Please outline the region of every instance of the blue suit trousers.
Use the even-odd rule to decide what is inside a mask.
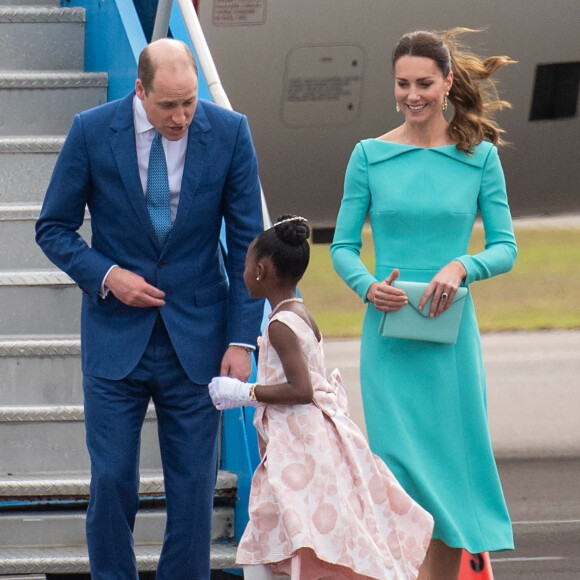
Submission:
[[[133,546],[133,530],[139,503],[139,461],[141,432],[149,401],[153,401],[156,409],[159,441],[164,476],[167,512],[167,523],[161,556],[156,576],[158,580],[209,580],[211,531],[214,492],[217,472],[217,441],[219,413],[212,404],[206,385],[195,384],[188,378],[179,361],[160,315],[145,352],[137,367],[125,378],[118,381],[84,375],[86,438],[91,461],[91,485],[86,527],[92,580],[136,580],[138,576]]]

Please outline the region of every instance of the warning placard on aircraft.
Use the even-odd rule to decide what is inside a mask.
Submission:
[[[214,26],[252,25],[257,24],[262,24],[265,22],[266,6],[266,0],[213,0],[212,21]]]
[[[361,97],[363,73],[363,49],[356,45],[307,45],[297,47],[291,50],[286,61],[281,110],[282,123],[292,126],[314,126],[344,124],[349,123],[358,116]]]

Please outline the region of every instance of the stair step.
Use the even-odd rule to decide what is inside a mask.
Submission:
[[[65,335],[63,336],[56,336],[48,338],[32,337],[15,340],[7,336],[0,336],[0,357],[29,357],[76,356],[80,355],[80,338],[76,335]]]
[[[84,412],[82,406],[28,406],[24,407],[0,407],[0,439],[4,451],[0,455],[0,474],[22,474],[44,472],[68,473],[88,471],[90,463],[85,444]],[[158,445],[157,427],[154,409],[150,407],[143,426],[140,465],[143,470],[161,469],[161,464]]]
[[[37,548],[31,549],[23,548],[2,550],[0,557],[0,574],[28,574],[41,573],[58,574],[89,573],[89,566],[87,550],[83,547],[74,548],[42,549]],[[235,563],[236,547],[229,543],[213,543],[211,551],[211,569],[217,570],[234,568]],[[143,571],[156,571],[161,547],[156,545],[135,546],[138,570]]]
[[[38,501],[53,499],[64,499],[87,498],[89,494],[90,476],[88,472],[63,474],[58,473],[28,474],[23,476],[0,474],[0,498],[2,498],[0,505],[3,508],[11,502],[26,499]],[[158,471],[145,470],[141,472],[139,494],[144,495],[164,494],[163,475]]]
[[[64,8],[53,6],[14,5],[8,6],[0,6],[0,70],[82,70],[84,66],[84,32],[86,20],[85,10],[81,8]]]
[[[86,512],[66,511],[49,511],[47,512],[34,512],[2,514],[2,526],[0,526],[0,543],[3,552],[5,548],[49,548],[80,547],[86,545],[85,529],[86,525]],[[136,545],[162,544],[166,523],[166,510],[161,508],[154,509],[139,509],[135,523],[134,536]],[[217,507],[213,509],[212,526],[212,541],[232,540],[233,535],[233,524],[234,510],[230,507]]]
[[[0,474],[0,496],[3,502],[28,498],[39,501],[43,498],[47,499],[60,499],[85,498],[89,496],[90,476],[88,472],[66,474],[44,473],[27,474],[23,476]],[[221,501],[232,503],[236,499],[237,479],[237,474],[219,469],[215,489],[215,498]],[[164,486],[163,477],[160,471],[152,470],[141,470],[139,494],[147,496],[164,494]]]
[[[0,580],[46,580],[46,576],[43,574],[13,574],[9,575],[2,575]]]
[[[0,336],[0,362],[2,370],[2,404],[8,406],[20,406],[29,405],[33,402],[38,405],[81,405],[83,401],[82,384],[82,376],[80,360],[80,337],[76,335],[65,335],[61,336],[39,336],[16,338],[12,336]]]
[[[65,139],[64,135],[48,135],[46,136],[32,136],[22,137],[14,136],[0,137],[0,174],[2,178],[0,182],[0,204],[20,204],[33,203],[40,204],[43,199],[51,177],[54,166]]]
[[[14,271],[0,271],[0,286],[12,287],[13,286],[36,286],[40,287],[47,286],[70,286],[75,284],[68,275],[59,270],[16,270]]]
[[[85,9],[77,7],[61,7],[57,5],[50,6],[46,1],[37,3],[26,0],[19,2],[13,0],[10,2],[0,2],[0,24],[11,23],[25,24],[30,23],[37,23],[41,24],[54,23],[79,23],[84,24],[86,21]]]
[[[36,6],[53,6],[55,7],[60,6],[60,0],[0,0],[0,6],[19,6],[23,5]]]
[[[47,269],[53,267],[40,248],[35,242],[35,225],[41,210],[41,205],[35,204],[9,204],[0,206],[0,247],[4,249],[0,256],[0,269],[6,270],[21,269]],[[90,239],[90,219],[87,211],[84,223],[79,232],[85,239]]]
[[[51,270],[38,270],[34,271],[0,271],[0,333],[15,336],[32,336],[36,334],[51,335],[71,335],[80,333],[80,314],[81,292],[71,279],[61,271]]]
[[[0,128],[3,136],[18,135],[42,135],[67,134],[71,125],[74,114],[106,102],[107,98],[108,75],[104,73],[58,72],[44,72],[0,72],[0,88],[3,104],[0,114]],[[45,113],[49,110],[50,114]]]

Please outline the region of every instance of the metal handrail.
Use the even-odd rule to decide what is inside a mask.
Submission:
[[[169,24],[173,1],[174,0],[158,0],[154,25],[151,41],[166,37],[169,29]]]
[[[213,101],[217,104],[229,110],[234,110],[223,87],[193,4],[192,0],[176,0],[179,8],[192,45]],[[158,4],[152,37],[152,41],[167,36],[173,0],[159,0]],[[262,211],[264,227],[268,228],[271,222],[263,190],[260,185]]]

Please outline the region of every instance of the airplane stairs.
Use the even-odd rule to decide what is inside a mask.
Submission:
[[[71,280],[48,261],[34,242],[34,226],[56,158],[72,121],[73,114],[107,101],[108,74],[84,72],[84,41],[86,14],[84,8],[61,8],[56,0],[0,0],[0,248],[0,542],[0,577],[5,578],[88,578],[89,571],[84,526],[89,486],[89,461],[84,442],[79,330],[80,292]],[[157,442],[155,413],[151,408],[144,425],[141,464],[140,507],[135,530],[136,557],[143,578],[154,577],[163,536],[165,519],[163,482]],[[234,512],[238,491],[238,475],[221,470],[216,487],[213,526],[212,567],[215,578],[228,577],[222,570],[233,567],[235,556],[234,533]]]

